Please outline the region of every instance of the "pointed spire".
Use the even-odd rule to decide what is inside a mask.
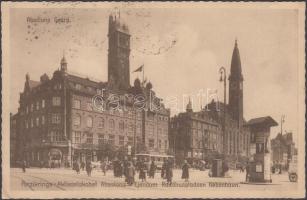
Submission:
[[[241,65],[240,54],[239,52],[237,38],[235,39],[235,43],[232,56],[231,65],[231,69],[230,78],[241,79],[243,79]]]
[[[61,64],[60,62],[61,65],[61,69],[60,67],[61,71],[67,71],[67,62],[65,58],[65,50],[63,50],[63,56],[61,60]]]
[[[193,111],[192,107],[192,103],[190,98],[189,96],[189,101],[186,107],[186,111],[188,112],[192,112]]]

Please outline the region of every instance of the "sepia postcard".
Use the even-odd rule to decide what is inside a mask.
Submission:
[[[2,47],[2,199],[29,198],[50,199],[55,198],[255,198],[305,198],[305,6],[304,2],[5,2],[1,3]]]

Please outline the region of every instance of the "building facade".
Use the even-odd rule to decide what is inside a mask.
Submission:
[[[93,81],[88,78],[75,75],[68,70],[68,64],[64,56],[60,63],[60,69],[55,71],[50,79],[45,73],[40,77],[40,81],[31,80],[29,74],[26,75],[24,90],[20,95],[18,114],[18,129],[16,133],[21,145],[16,149],[19,153],[18,159],[26,159],[31,166],[45,165],[64,166],[69,166],[73,160],[84,161],[88,159],[94,161],[100,160],[107,157],[111,159],[120,154],[127,154],[128,145],[132,149],[132,153],[144,152],[160,154],[167,154],[169,147],[168,133],[169,129],[170,111],[164,107],[160,99],[156,96],[151,83],[142,83],[137,78],[132,87],[130,83],[130,66],[129,62],[130,46],[130,37],[128,27],[120,22],[116,16],[109,16],[109,25],[108,82]]]
[[[222,153],[222,137],[221,126],[210,116],[205,112],[193,112],[191,102],[190,100],[185,113],[181,113],[172,117],[171,122],[170,144],[172,149],[176,156],[178,162],[180,162],[185,158],[207,159],[210,156],[217,154]]]

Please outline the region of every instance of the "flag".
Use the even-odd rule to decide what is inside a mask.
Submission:
[[[143,69],[144,65],[141,65],[140,67],[133,71],[134,72],[141,72]]]

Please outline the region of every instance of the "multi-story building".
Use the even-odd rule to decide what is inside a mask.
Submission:
[[[271,153],[272,158],[272,162],[275,164],[280,164],[284,166],[286,166],[288,163],[292,158],[292,156],[297,154],[294,141],[293,140],[293,134],[292,132],[288,132],[282,135],[279,133],[275,138],[271,140],[271,144],[272,154]]]
[[[40,77],[40,81],[31,80],[29,74],[26,75],[24,91],[20,95],[18,114],[19,128],[17,134],[21,145],[18,146],[19,159],[26,159],[32,165],[47,164],[54,163],[62,166],[70,164],[72,160],[83,160],[90,159],[94,161],[107,157],[113,157],[115,151],[125,153],[127,146],[131,146],[133,154],[142,151],[165,154],[169,151],[168,139],[170,111],[161,103],[161,99],[157,98],[149,81],[146,85],[136,78],[132,87],[130,83],[130,66],[129,62],[130,48],[130,36],[128,28],[125,24],[120,23],[116,16],[109,16],[109,23],[108,82],[93,81],[88,78],[75,75],[68,70],[68,64],[64,56],[60,63],[60,69],[55,71],[50,79],[45,73]]]
[[[210,116],[205,112],[193,112],[192,107],[191,101],[189,101],[185,113],[180,113],[171,118],[171,123],[170,144],[172,149],[176,156],[178,162],[186,157],[193,158],[204,159],[210,156],[217,154],[222,153],[222,139],[221,126]]]

